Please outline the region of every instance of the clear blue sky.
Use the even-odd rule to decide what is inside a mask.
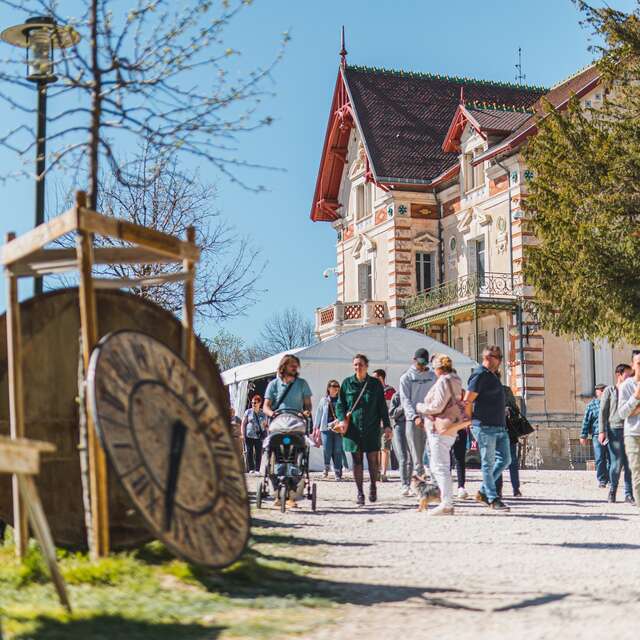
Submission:
[[[335,300],[335,278],[323,279],[322,270],[335,265],[335,234],[328,223],[311,223],[309,213],[338,63],[340,25],[345,24],[349,63],[507,81],[514,80],[517,49],[522,46],[527,84],[552,85],[592,61],[588,49],[590,34],[579,24],[580,16],[571,0],[487,0],[481,3],[469,0],[351,0],[312,2],[296,0],[255,0],[228,31],[228,45],[241,50],[243,64],[270,59],[277,49],[281,32],[290,29],[292,37],[285,58],[274,73],[276,96],[268,102],[268,113],[275,117],[273,126],[252,134],[240,143],[240,156],[246,160],[285,168],[281,173],[258,170],[243,177],[268,187],[268,193],[255,194],[233,186],[204,166],[200,175],[219,186],[217,203],[224,216],[258,244],[269,263],[260,281],[265,293],[247,316],[228,322],[225,327],[252,342],[266,318],[283,306],[294,305],[311,318],[315,308]],[[2,233],[27,231],[33,220],[33,185],[27,182],[0,185]],[[609,0],[609,6],[628,11],[636,7],[636,0]],[[0,12],[0,27],[13,24],[16,20],[5,7]],[[0,157],[0,174],[14,161],[4,152]],[[219,327],[209,322],[200,328],[205,335],[214,334]],[[4,308],[4,287],[1,283],[0,302]]]

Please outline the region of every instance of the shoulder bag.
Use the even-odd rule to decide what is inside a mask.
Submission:
[[[441,413],[433,416],[434,431],[440,435],[449,435],[453,436],[459,431],[468,427],[472,423],[466,413],[464,403],[459,399],[455,397],[450,381],[446,378],[446,383],[448,387],[450,395],[450,399]]]

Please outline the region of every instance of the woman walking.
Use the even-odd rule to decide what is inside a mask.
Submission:
[[[346,378],[342,383],[336,408],[336,413],[340,422],[338,427],[344,435],[343,448],[352,454],[353,462],[353,474],[357,489],[357,505],[364,505],[365,501],[363,489],[363,458],[366,453],[369,470],[370,482],[369,500],[374,503],[377,499],[376,483],[378,468],[378,457],[381,436],[380,427],[382,422],[386,438],[391,438],[392,431],[382,384],[375,378],[367,374],[368,366],[368,358],[364,355],[358,354],[353,358],[354,375]]]
[[[435,416],[443,412],[451,400],[461,398],[462,382],[454,371],[451,358],[445,355],[437,354],[433,359],[432,366],[437,377],[436,382],[428,392],[423,403],[417,404],[417,410],[426,417],[426,429],[431,454],[430,459],[430,467],[432,475],[437,483],[441,494],[441,504],[428,513],[432,516],[449,515],[454,514],[453,501],[453,488],[451,472],[451,456],[450,452],[456,438],[455,434],[450,435],[437,433],[434,426]]]
[[[469,434],[469,428],[458,431],[452,450],[455,463],[458,489],[458,498],[465,499],[468,497],[468,493],[465,487],[466,477],[466,456]]]
[[[262,454],[262,444],[263,438],[267,431],[266,423],[267,421],[266,416],[261,409],[262,398],[258,394],[252,398],[251,407],[245,413],[241,425],[241,433],[245,446],[248,470],[249,474],[259,474]]]
[[[324,456],[324,478],[328,477],[332,461],[336,481],[341,481],[343,465],[343,449],[342,436],[331,428],[338,422],[336,411],[336,406],[340,389],[340,383],[336,380],[330,380],[327,385],[326,394],[320,401],[316,411],[314,426],[315,431],[320,433]]]

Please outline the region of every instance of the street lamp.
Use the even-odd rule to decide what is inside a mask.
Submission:
[[[37,112],[36,161],[35,227],[44,223],[45,188],[46,134],[46,95],[47,85],[57,80],[54,71],[53,49],[58,48],[67,48],[77,43],[81,36],[70,26],[58,26],[52,17],[34,17],[26,20],[25,23],[8,28],[0,34],[0,39],[12,45],[26,49],[26,63],[27,79],[37,84],[38,99]],[[34,294],[42,293],[43,287],[42,276],[34,279]]]

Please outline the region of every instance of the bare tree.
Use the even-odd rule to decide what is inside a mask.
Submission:
[[[266,322],[262,330],[257,344],[254,348],[255,354],[259,354],[263,357],[296,348],[307,346],[316,342],[313,322],[302,315],[300,311],[293,307],[289,307],[272,315]]]
[[[140,176],[115,150],[116,146],[141,146],[148,141],[161,153],[189,155],[211,164],[231,180],[247,186],[237,175],[238,168],[254,166],[235,157],[237,136],[271,123],[272,118],[259,115],[260,102],[266,94],[265,82],[281,56],[289,35],[285,33],[280,51],[266,65],[235,74],[230,72],[231,60],[240,53],[224,44],[225,29],[251,0],[213,2],[209,0],[136,0],[128,12],[112,0],[78,0],[79,17],[61,15],[58,0],[0,0],[2,4],[21,14],[51,16],[61,28],[73,28],[81,35],[80,40],[68,48],[59,50],[56,72],[60,81],[49,89],[47,172],[60,168],[71,170],[71,182],[77,187],[84,171],[88,179],[89,206],[97,210],[101,162],[105,160],[116,179],[123,185],[135,185]],[[0,91],[0,100],[30,116],[35,115],[34,100],[26,91],[34,88],[24,77],[24,60],[16,55],[0,64],[0,81],[10,81],[12,89]],[[36,141],[34,128],[22,122],[0,138],[0,144],[18,153],[30,166]]]
[[[224,371],[248,362],[251,360],[244,340],[240,337],[223,328],[219,330],[217,334],[210,339],[205,339],[205,343],[214,356],[220,371]]]
[[[187,227],[194,226],[196,230],[196,241],[201,250],[201,258],[196,269],[194,310],[202,318],[224,319],[242,314],[248,306],[255,302],[256,284],[264,268],[259,252],[246,237],[241,237],[220,215],[214,207],[215,189],[180,171],[175,157],[157,156],[148,145],[140,155],[135,166],[136,172],[132,183],[123,186],[113,175],[106,179],[100,192],[99,205],[101,212],[179,237],[185,238]],[[154,263],[133,265],[107,265],[95,268],[97,272],[120,278],[133,279],[181,270],[181,264]],[[133,287],[132,293],[151,299],[175,313],[182,308],[183,291],[181,283],[165,283],[157,286]],[[95,246],[122,246],[119,241],[97,237]]]

